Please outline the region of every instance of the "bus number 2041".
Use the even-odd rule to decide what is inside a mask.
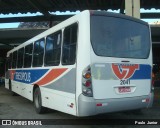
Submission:
[[[126,85],[130,84],[130,79],[125,79],[127,80],[120,80],[120,85],[125,85],[128,84]]]

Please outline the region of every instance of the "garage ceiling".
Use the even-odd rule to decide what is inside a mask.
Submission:
[[[90,9],[99,9],[104,10],[111,9],[116,10],[122,8],[123,5],[124,7],[124,0],[0,0],[0,13],[5,14],[14,13],[12,14],[22,13],[26,13],[30,12],[31,13],[41,12],[45,15],[47,15],[50,13],[48,12],[63,11],[68,11],[66,10],[72,11]],[[154,8],[159,9],[160,7],[160,1],[158,0],[140,0],[141,9],[142,8],[149,9]]]
[[[71,12],[79,10],[80,11],[87,9],[92,10],[99,10],[97,9],[103,10],[107,10],[109,9],[116,10],[120,9],[120,12],[124,14],[125,0],[0,0],[0,14],[19,14],[17,13],[25,14],[29,12],[31,13],[35,13],[39,12],[43,14],[43,15],[38,17],[38,19],[35,19],[35,21],[50,20],[51,16],[55,21],[57,17],[52,17],[54,16],[49,13],[58,11],[62,12],[71,11]],[[160,9],[160,0],[140,0],[140,4],[141,8],[148,9],[153,9],[151,8]],[[0,18],[0,23],[9,22],[14,22],[18,21],[19,22],[23,22],[23,21],[27,22],[32,19],[33,22],[33,17],[29,18],[26,18],[27,20],[16,18],[11,19]],[[160,13],[142,13],[141,16],[141,18],[160,18]],[[65,19],[65,16],[64,18],[61,19]]]

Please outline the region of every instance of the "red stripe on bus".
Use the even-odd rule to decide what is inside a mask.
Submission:
[[[58,77],[62,74],[68,69],[66,68],[62,68],[64,69],[52,69],[46,76],[36,83],[33,83],[38,85],[40,85],[38,86],[46,84],[52,81]]]
[[[16,71],[14,70],[10,70],[10,79],[13,80],[14,80],[14,76]]]

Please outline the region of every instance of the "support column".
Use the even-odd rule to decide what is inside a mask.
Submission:
[[[140,0],[125,0],[125,14],[136,18],[140,19]]]

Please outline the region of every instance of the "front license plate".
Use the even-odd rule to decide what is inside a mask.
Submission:
[[[121,93],[131,92],[131,88],[129,87],[119,87],[118,89],[120,94]]]

